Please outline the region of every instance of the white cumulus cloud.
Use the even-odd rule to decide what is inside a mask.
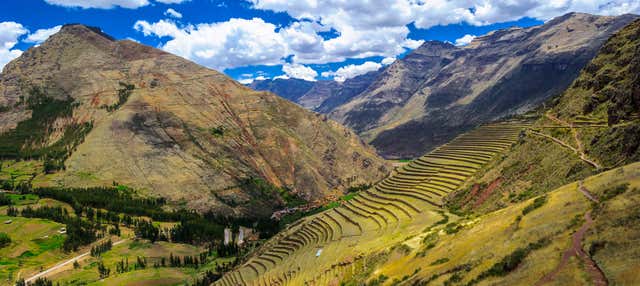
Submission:
[[[22,54],[22,51],[18,49],[13,49],[18,42],[19,37],[29,32],[28,30],[18,23],[8,21],[10,22],[0,22],[0,70],[9,62],[14,59],[18,57]]]
[[[247,19],[234,19],[228,21],[209,24],[188,25],[183,27],[178,27],[176,23],[166,19],[155,23],[149,23],[145,21],[137,21],[134,26],[136,30],[141,31],[145,36],[154,35],[158,37],[171,37],[161,48],[167,51],[192,60],[196,62],[215,69],[221,70],[234,67],[254,65],[276,65],[282,63],[282,58],[287,56],[288,48],[281,35],[275,31],[278,27],[259,18]]]
[[[388,65],[393,63],[396,59],[397,58],[391,57],[386,57],[388,58],[384,58],[381,62],[382,65]]]
[[[223,22],[182,25],[171,20],[161,20],[156,22],[138,21],[134,27],[145,35],[161,38],[163,42],[161,48],[212,68],[223,70],[236,67],[254,65],[278,65],[285,64],[284,58],[291,58],[291,63],[299,65],[320,64],[341,62],[347,59],[361,59],[371,57],[396,58],[407,50],[419,47],[425,41],[410,38],[408,25],[412,23],[419,28],[428,28],[438,25],[465,23],[473,25],[484,25],[529,17],[546,20],[572,11],[606,15],[617,15],[625,13],[640,13],[640,0],[559,0],[555,1],[529,0],[524,1],[504,0],[489,1],[485,0],[315,0],[298,1],[278,0],[248,0],[252,8],[286,13],[295,19],[291,24],[283,25],[271,23],[259,18],[247,19],[233,19]],[[145,2],[150,1],[173,4],[183,0],[45,0],[64,2],[109,2],[111,6],[125,2]],[[455,44],[462,45],[471,40],[472,34],[458,39]],[[325,39],[320,34],[329,31],[334,32],[332,37]]]
[[[259,81],[269,79],[266,77],[261,75],[254,78],[255,77],[250,77],[253,75],[247,75],[249,76],[242,75],[244,76],[239,79],[238,78],[238,82],[245,85],[250,84],[257,80]]]
[[[178,18],[178,19],[182,18],[182,14],[179,12],[171,8],[168,8],[164,13],[164,15],[169,17]]]
[[[157,2],[165,4],[182,4],[180,3],[191,1],[189,0],[154,0]]]
[[[33,43],[38,44],[43,42],[49,38],[52,35],[56,33],[60,30],[62,26],[58,25],[48,29],[39,29],[35,31],[35,32],[28,35],[24,42],[29,43]]]
[[[329,77],[333,76],[335,81],[342,82],[348,79],[361,75],[368,73],[368,72],[375,71],[381,68],[383,64],[373,62],[371,61],[367,61],[362,64],[358,65],[353,64],[341,67],[335,71],[323,72],[322,75],[324,77]]]
[[[116,7],[120,7],[124,8],[133,9],[149,5],[151,3],[147,0],[45,0],[48,4],[61,6],[66,7],[77,7],[85,9],[91,8],[106,9],[111,9]]]
[[[316,81],[316,78],[318,75],[317,71],[307,66],[302,65],[298,64],[288,64],[288,63],[283,65],[282,69],[288,78],[294,78],[301,79],[309,81]]]
[[[458,46],[462,46],[467,45],[473,41],[473,40],[477,37],[474,35],[467,34],[462,37],[455,40],[455,45]]]
[[[255,8],[281,12],[285,12],[297,19],[313,19],[334,28],[340,32],[347,27],[363,30],[385,27],[393,27],[404,26],[414,21],[417,28],[427,28],[437,25],[444,25],[464,22],[474,25],[483,25],[520,19],[525,16],[545,20],[570,12],[582,12],[603,15],[619,15],[625,13],[640,13],[640,1],[634,0],[528,0],[524,1],[502,0],[489,1],[485,0],[430,0],[426,1],[406,0],[320,0],[298,1],[274,0],[249,0]]]

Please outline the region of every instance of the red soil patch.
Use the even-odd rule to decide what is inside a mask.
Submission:
[[[474,184],[470,192],[465,196],[464,201],[465,202],[462,202],[461,206],[466,206],[470,201],[472,199],[476,196],[480,188],[480,185],[478,184]]]
[[[490,183],[485,189],[481,191],[478,197],[473,206],[475,208],[477,207],[486,201],[486,199],[490,197],[491,195],[495,190],[495,189],[499,187],[503,180],[503,179],[504,178],[500,177]]]

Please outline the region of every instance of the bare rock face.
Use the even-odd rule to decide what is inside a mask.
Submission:
[[[378,149],[379,153],[387,157],[413,157],[424,153],[434,147],[479,124],[510,115],[525,112],[537,106],[547,99],[564,91],[577,76],[582,68],[594,57],[602,45],[611,35],[637,18],[634,14],[615,17],[604,17],[585,14],[572,13],[552,20],[540,26],[525,29],[517,28],[496,31],[476,39],[468,46],[460,47],[438,42],[427,42],[404,58],[387,67],[366,90],[330,112],[330,117],[352,128]]]
[[[148,194],[166,197],[172,202],[203,211],[212,210],[229,215],[264,215],[283,202],[261,201],[240,187],[241,182],[249,178],[260,178],[274,185],[285,187],[309,201],[322,198],[334,191],[361,183],[376,181],[387,174],[388,166],[350,130],[324,116],[308,111],[271,93],[254,91],[217,72],[165,52],[126,40],[117,41],[97,29],[79,25],[67,25],[41,45],[30,49],[6,66],[0,78],[0,143],[23,140],[34,150],[74,142],[65,146],[64,167],[49,184],[69,186],[92,186],[111,185],[114,181],[139,189]],[[16,129],[25,128],[28,122],[41,129],[43,134],[37,142],[24,139]],[[49,110],[43,102],[55,102],[60,110]],[[36,122],[40,118],[48,118],[50,122]]]

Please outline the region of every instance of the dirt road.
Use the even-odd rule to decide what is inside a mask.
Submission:
[[[90,251],[85,253],[81,254],[70,259],[62,262],[46,270],[36,274],[27,279],[25,279],[25,282],[29,283],[34,281],[38,278],[40,277],[44,277],[50,274],[56,273],[59,270],[68,265],[85,257],[90,255]],[[118,245],[127,241],[129,239],[124,239],[113,243],[113,247],[114,246]]]

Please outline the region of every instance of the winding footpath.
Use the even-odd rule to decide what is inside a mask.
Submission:
[[[571,131],[577,148],[570,147],[573,151],[579,154],[580,159],[592,165],[598,170],[602,167],[594,161],[590,159],[585,152],[582,142],[579,138],[578,133],[572,123],[562,120],[556,116],[546,112],[545,116],[556,123],[562,126],[568,127]],[[570,146],[569,145],[565,143],[566,146]]]
[[[584,214],[585,222],[572,236],[572,242],[570,248],[564,251],[560,263],[554,268],[555,269],[543,277],[534,285],[539,286],[548,283],[554,280],[558,273],[568,264],[569,260],[574,255],[584,263],[585,270],[589,275],[593,285],[600,286],[608,286],[608,281],[604,273],[597,264],[583,249],[582,242],[588,229],[593,225],[593,221],[590,210]],[[583,181],[579,182],[578,190],[588,199],[598,204],[599,200],[594,196],[583,186]]]
[[[90,252],[86,252],[72,258],[68,260],[62,262],[44,271],[38,273],[34,275],[29,278],[25,279],[25,283],[30,283],[41,277],[44,277],[55,272],[72,263],[90,255]],[[118,245],[127,241],[129,239],[124,239],[116,242],[111,245],[114,246]]]

